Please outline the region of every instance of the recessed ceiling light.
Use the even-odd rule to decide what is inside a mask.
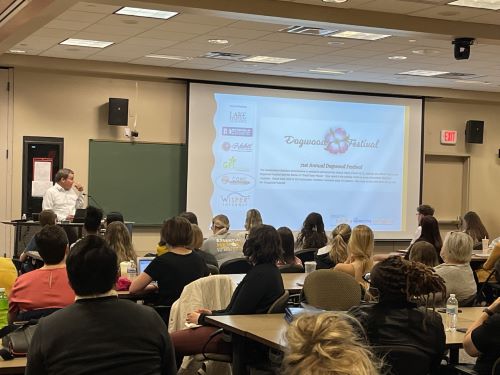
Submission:
[[[26,51],[24,50],[15,49],[11,49],[10,48],[9,53],[13,53],[20,54],[26,53]]]
[[[228,44],[229,42],[228,40],[224,39],[210,39],[209,38],[208,43],[215,44],[223,45],[224,44]]]
[[[405,60],[408,58],[405,56],[389,56],[388,59],[393,60]]]
[[[439,50],[431,49],[420,49],[416,50],[412,50],[412,52],[413,54],[430,56],[431,55],[437,55],[443,53]]]
[[[458,1],[453,1],[448,3],[448,5],[460,6],[467,7],[478,8],[482,9],[499,10],[500,8],[500,0],[456,0]]]
[[[353,31],[344,31],[333,34],[332,34],[328,36],[339,38],[357,39],[364,40],[372,40],[370,41],[386,38],[391,36],[392,35],[383,34],[369,33]]]
[[[352,71],[346,70],[342,70],[324,69],[319,68],[317,69],[310,69],[309,72],[317,73],[330,74],[334,74],[341,75],[349,73],[353,72]]]
[[[124,7],[115,12],[115,14],[141,17],[161,19],[165,20],[170,18],[178,14],[178,12],[164,11],[157,10],[151,9],[140,8],[128,7]]]
[[[193,57],[175,56],[163,55],[153,54],[152,54],[144,56],[147,58],[165,59],[170,60],[177,60],[182,61],[191,60],[192,58]]]
[[[328,3],[344,3],[348,1],[349,0],[322,0],[323,2]]]
[[[267,56],[254,56],[247,58],[243,59],[243,61],[250,62],[266,63],[277,64],[287,63],[288,62],[294,61],[297,59],[290,58],[286,58]]]
[[[409,41],[407,42],[414,43],[418,40],[414,39],[410,39],[411,40],[407,40]]]
[[[321,36],[327,36],[338,31],[337,29],[326,29],[314,27],[295,25],[294,26],[290,26],[279,30],[281,32],[306,35]]]
[[[70,38],[69,38],[59,43],[61,45],[69,45],[85,47],[98,48],[104,48],[113,44],[115,43],[113,42],[106,41],[90,40]]]
[[[396,74],[402,75],[421,76],[427,77],[431,77],[439,75],[448,74],[449,72],[442,71],[422,70],[413,70],[409,71],[403,72]]]
[[[343,45],[346,43],[339,41],[331,41],[327,43],[328,45],[337,46]]]

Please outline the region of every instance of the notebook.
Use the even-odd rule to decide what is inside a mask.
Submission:
[[[137,260],[138,270],[138,274],[142,273],[151,262],[154,258],[155,257],[138,257]]]

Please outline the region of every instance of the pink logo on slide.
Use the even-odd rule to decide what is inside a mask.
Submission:
[[[341,154],[345,153],[348,149],[350,140],[349,136],[343,128],[337,128],[333,130],[331,128],[324,136],[325,145],[325,149],[330,153],[335,154]]]

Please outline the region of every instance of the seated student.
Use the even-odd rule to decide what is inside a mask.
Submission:
[[[295,246],[295,250],[308,249],[317,249],[321,248],[327,244],[327,237],[324,229],[324,225],[323,220],[321,214],[315,212],[311,212],[304,221],[303,226],[297,237],[297,240]]]
[[[217,260],[219,266],[226,261],[232,259],[243,257],[242,246],[232,246],[233,243],[239,244],[243,242],[241,238],[229,231],[230,225],[228,217],[225,215],[221,214],[215,216],[212,220],[212,225],[211,227],[213,235],[206,239],[203,243],[201,250],[208,252],[213,255],[214,255]]]
[[[434,267],[439,264],[439,260],[435,250],[434,246],[429,243],[425,241],[419,241],[412,246],[412,250],[410,255],[409,260],[422,263],[430,267]]]
[[[374,246],[374,235],[372,230],[366,225],[357,225],[352,231],[352,233],[348,243],[348,255],[347,260],[343,263],[338,263],[333,269],[347,273],[354,277],[358,283],[365,287],[367,286],[363,278],[366,273],[370,271],[373,265],[373,260],[372,258]]]
[[[42,266],[43,266],[43,262],[37,250],[36,233],[31,239],[27,245],[25,249],[18,259],[22,262],[22,267],[21,272],[24,273],[29,272]],[[39,216],[39,222],[41,227],[48,225],[55,225],[57,220],[57,215],[51,210],[43,210]]]
[[[288,348],[283,361],[283,373],[290,375],[376,375],[380,374],[381,362],[371,353],[363,339],[359,337],[356,327],[360,324],[347,314],[335,312],[318,314],[301,314],[289,327],[287,333]]]
[[[192,250],[204,260],[206,264],[211,264],[218,268],[218,263],[215,256],[205,251],[199,250],[203,243],[203,234],[201,230],[197,224],[191,224],[193,232],[193,238],[190,247]]]
[[[409,346],[423,353],[429,360],[429,370],[435,369],[439,364],[445,349],[445,333],[441,317],[438,313],[429,309],[432,305],[433,295],[437,293],[444,293],[446,288],[443,280],[428,267],[416,262],[407,261],[398,256],[392,256],[374,266],[370,276],[371,287],[378,289],[379,297],[379,303],[363,305],[351,308],[348,313],[356,317],[364,328],[371,345]],[[419,307],[419,303],[425,305]]]
[[[30,344],[26,371],[26,375],[48,374],[52,375],[79,374],[105,374],[109,375],[128,374],[153,374],[172,375],[176,374],[171,343],[165,324],[156,312],[151,308],[118,298],[113,288],[118,270],[116,253],[106,245],[105,240],[97,236],[87,236],[77,243],[68,255],[67,264],[68,277],[78,299],[74,304],[54,313],[40,321]]]
[[[473,324],[468,329],[464,338],[463,346],[465,351],[472,357],[478,357],[474,369],[479,375],[488,375],[492,374],[492,368],[494,363],[500,356],[500,296],[487,308],[483,310],[483,312]]]
[[[481,239],[489,239],[489,234],[477,213],[473,211],[468,211],[464,216],[462,222],[462,231],[466,233],[472,237],[474,244],[481,246]]]
[[[429,243],[434,246],[438,258],[441,263],[440,253],[442,245],[442,239],[440,234],[439,225],[436,219],[432,216],[425,216],[420,220],[421,232],[420,237],[416,239],[414,243],[409,248],[404,258],[408,260],[412,250],[414,244],[421,241],[425,241]]]
[[[446,237],[441,253],[444,263],[434,267],[435,272],[444,279],[446,286],[446,295],[441,297],[442,299],[441,304],[444,305],[450,294],[455,294],[460,306],[468,301],[476,295],[477,287],[470,264],[473,246],[473,240],[468,234],[461,232],[450,232]]]
[[[33,310],[64,307],[74,302],[75,295],[69,284],[66,269],[65,258],[68,247],[68,240],[66,234],[62,228],[56,225],[50,225],[44,227],[36,236],[36,240],[39,252],[45,264],[42,268],[33,271],[19,276],[12,289],[9,299],[9,322],[13,322],[21,314]]]
[[[331,237],[328,244],[317,251],[315,258],[317,264],[316,269],[327,269],[335,267],[336,264],[345,262],[348,256],[347,245],[351,235],[351,227],[347,224],[340,224],[332,230]]]
[[[245,239],[246,239],[249,233],[252,228],[263,224],[263,222],[261,214],[257,209],[249,209],[246,214],[245,224],[244,225],[245,231],[240,232],[236,235]]]
[[[410,246],[414,243],[415,243],[418,238],[420,238],[422,232],[421,221],[423,217],[428,216],[433,216],[435,211],[434,208],[428,205],[424,204],[423,204],[417,207],[417,218],[418,226],[416,230],[413,238],[410,244]]]
[[[165,240],[169,250],[168,252],[155,258],[147,267],[132,283],[129,289],[131,293],[139,293],[152,288],[157,288],[150,284],[153,281],[157,281],[159,292],[158,304],[170,306],[178,299],[185,285],[197,279],[208,275],[209,271],[203,259],[192,251],[189,247],[192,241],[193,233],[191,225],[187,219],[179,217],[173,217],[164,223],[162,229],[162,236]]]
[[[229,315],[266,313],[270,307],[284,292],[283,281],[276,264],[281,255],[280,238],[273,226],[262,225],[252,229],[244,246],[244,253],[254,265],[239,284],[236,289],[229,304],[224,310],[212,311],[202,308],[188,314],[186,321],[190,323],[201,324],[203,327],[181,330],[171,334],[177,357],[177,364],[179,367],[183,356],[201,353],[204,346],[210,336],[217,328],[208,326],[205,317],[209,315]],[[221,335],[217,335],[206,345],[206,352],[226,354],[231,353],[231,345],[222,340]]]
[[[115,251],[117,255],[117,260],[119,264],[124,261],[128,261],[133,260],[137,265],[137,255],[134,249],[129,232],[125,224],[119,221],[115,221],[107,226],[105,235],[105,239],[109,247]]]
[[[494,268],[496,263],[500,258],[500,243],[497,243],[493,248],[487,260],[483,263],[481,267],[475,271],[477,275],[479,283],[483,283],[487,280]],[[489,282],[493,282],[497,281],[494,274],[489,278]]]
[[[187,211],[179,214],[178,216],[182,217],[186,219],[192,224],[198,225],[198,220],[196,214],[195,214],[192,212]]]
[[[280,227],[277,231],[280,237],[282,247],[283,251],[283,260],[279,260],[277,263],[277,266],[280,267],[287,265],[297,265],[303,267],[302,261],[294,255],[294,237],[292,231],[287,227]]]
[[[9,296],[11,290],[18,275],[17,270],[11,258],[0,257],[0,288],[4,288],[6,291],[6,295]]]

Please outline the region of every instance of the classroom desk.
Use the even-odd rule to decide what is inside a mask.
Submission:
[[[23,357],[19,358],[14,358],[13,360],[5,361],[0,358],[0,374],[4,375],[5,374],[24,374],[27,362],[27,361],[26,357]]]
[[[284,319],[283,314],[259,314],[255,315],[245,315],[207,316],[206,319],[212,325],[223,328],[227,331],[263,344],[271,348],[283,351],[286,349],[286,341],[284,337],[288,324]],[[450,351],[450,363],[458,363],[458,358],[459,350],[462,346],[463,341],[465,334],[457,331],[453,332],[446,332],[446,346]],[[462,313],[459,313],[457,325],[458,328],[467,328],[480,316],[483,309],[482,307],[472,307],[468,308],[462,308]],[[445,321],[445,314],[441,314],[444,323]]]

